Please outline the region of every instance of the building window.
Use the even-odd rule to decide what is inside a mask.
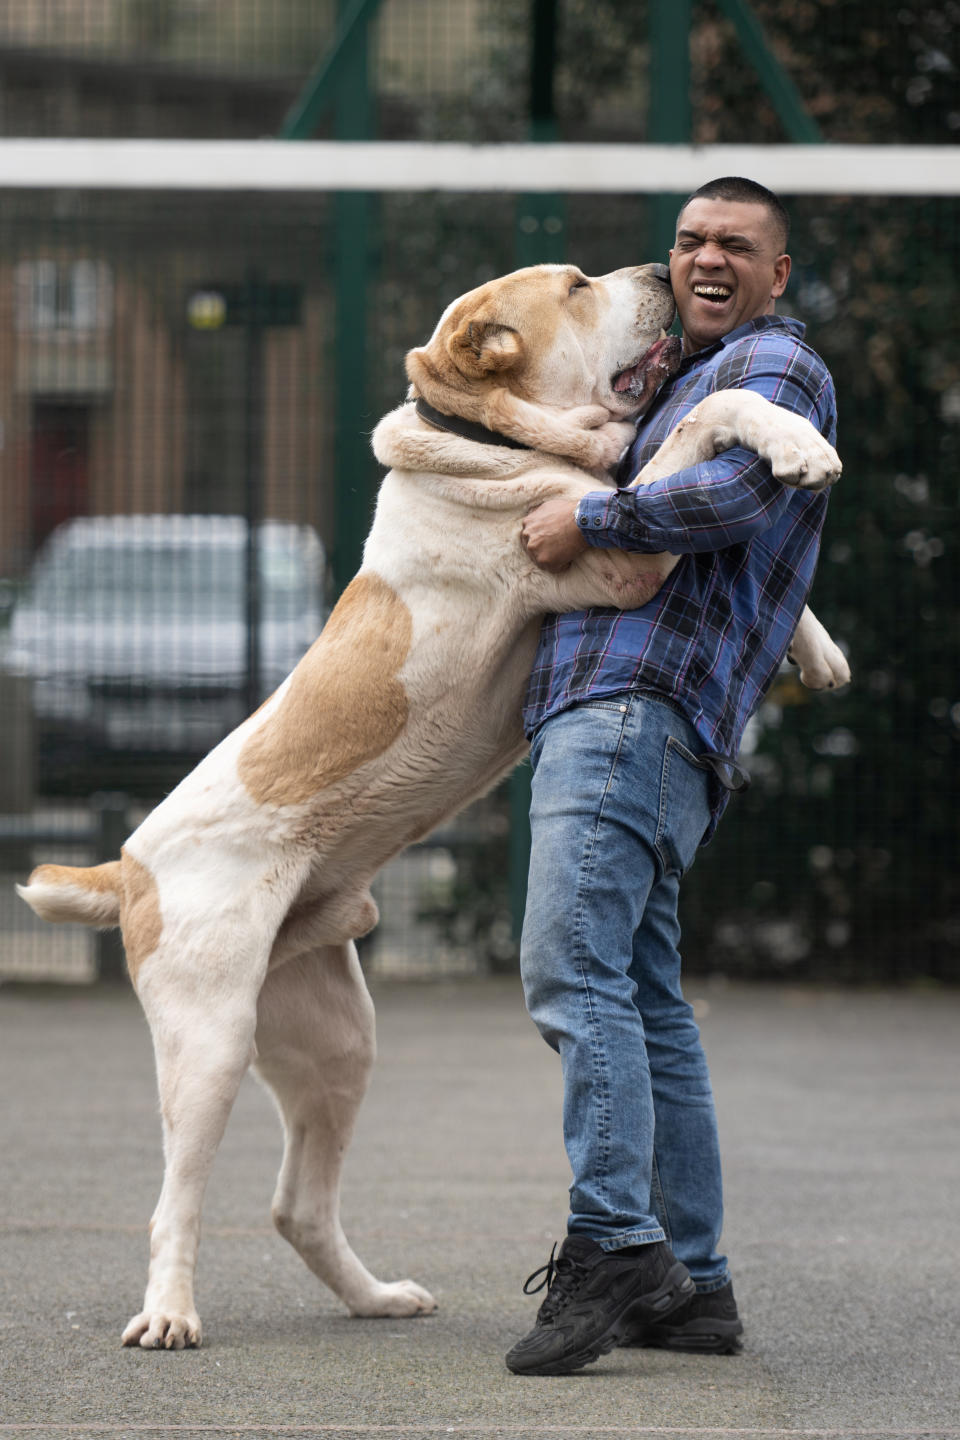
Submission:
[[[112,323],[112,274],[109,266],[103,262],[86,259],[68,261],[47,259],[20,262],[15,268],[16,310],[16,326],[19,331],[33,333],[67,332],[79,335],[109,329]]]

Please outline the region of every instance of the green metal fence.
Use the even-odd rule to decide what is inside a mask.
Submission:
[[[199,195],[63,190],[5,193],[0,211],[0,633],[4,654],[0,747],[0,856],[12,877],[42,854],[81,854],[74,837],[96,791],[124,792],[134,817],[188,766],[209,726],[268,686],[262,566],[299,565],[307,526],[327,556],[316,605],[327,604],[354,568],[378,481],[367,438],[378,417],[404,396],[403,359],[454,295],[521,262],[567,255],[593,274],[660,255],[673,197],[422,194]],[[737,975],[956,980],[960,974],[960,895],[958,891],[957,481],[960,438],[960,344],[956,324],[960,199],[783,195],[794,216],[794,273],[783,310],[800,316],[837,379],[845,477],[832,499],[813,606],[850,652],[855,684],[843,695],[811,697],[787,674],[776,685],[748,737],[754,787],[732,807],[689,879],[684,919],[687,966]],[[883,14],[864,4],[692,4],[682,32],[676,7],[595,3],[331,4],[77,4],[15,4],[0,19],[0,129],[3,135],[236,137],[279,134],[323,74],[334,74],[317,134],[492,141],[537,135],[594,140],[784,141],[797,103],[825,141],[952,142],[960,129],[955,6]],[[11,624],[56,527],[78,515],[209,514],[239,517],[248,587],[231,614],[245,636],[241,659],[184,701],[183,676],[193,663],[185,640],[156,696],[140,672],[106,676],[74,666],[84,714]],[[522,833],[522,787],[490,797],[393,876],[378,953],[412,969],[512,963],[510,840]],[[28,971],[46,944],[9,901],[0,901],[0,940],[9,973]],[[291,525],[282,562],[258,558],[266,520]],[[153,745],[135,741],[145,717],[155,720]],[[675,80],[688,100],[663,117]],[[292,621],[285,644],[307,643]]]

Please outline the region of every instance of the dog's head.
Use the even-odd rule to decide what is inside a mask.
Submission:
[[[506,390],[520,401],[560,411],[588,405],[606,406],[612,417],[628,417],[642,412],[663,380],[675,371],[680,359],[680,340],[666,338],[665,329],[673,322],[675,306],[665,265],[631,266],[594,279],[572,265],[538,265],[489,282],[454,301],[444,312],[430,341],[407,355],[406,367],[413,397],[420,395],[440,410],[480,420],[492,391]]]

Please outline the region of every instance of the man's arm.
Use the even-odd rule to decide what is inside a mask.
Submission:
[[[774,524],[789,504],[790,492],[774,478],[768,464],[738,447],[709,462],[702,462],[641,487],[587,495],[577,508],[577,524],[587,544],[650,553],[692,553],[717,550],[748,541]]]
[[[777,521],[788,503],[788,491],[772,477],[769,466],[747,451],[735,449],[710,462],[700,463],[637,489],[591,492],[575,506],[564,500],[550,500],[532,510],[524,520],[521,533],[523,544],[536,563],[547,570],[563,569],[589,546],[646,553],[714,551],[750,539]]]
[[[731,449],[712,460],[698,463],[637,489],[594,492],[582,499],[575,512],[566,502],[552,501],[530,513],[523,527],[523,541],[532,558],[545,569],[562,569],[589,545],[650,553],[712,551],[751,539],[775,523],[790,502],[790,493],[774,478],[767,464],[745,449]],[[734,354],[718,371],[716,389],[748,389],[809,420],[822,432],[831,428],[833,417],[832,388],[825,366],[804,347],[780,340]]]

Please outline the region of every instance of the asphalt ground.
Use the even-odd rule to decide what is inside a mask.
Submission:
[[[96,1435],[157,1440],[172,1435],[432,1437],[436,1435],[539,1436],[857,1437],[960,1436],[960,993],[835,992],[690,983],[714,1073],[726,1165],[726,1239],[747,1334],[739,1357],[696,1357],[651,1350],[617,1350],[572,1377],[533,1379],[509,1375],[502,1354],[531,1324],[539,1298],[525,1298],[520,1287],[563,1232],[568,1171],[559,1136],[559,1066],[525,1016],[518,981],[376,985],[381,1055],[347,1166],[343,1200],[346,1228],[363,1259],[385,1279],[410,1275],[429,1287],[441,1303],[436,1316],[404,1321],[350,1319],[270,1227],[268,1211],[281,1146],[273,1104],[251,1079],[243,1087],[209,1187],[197,1288],[206,1341],[198,1352],[122,1350],[119,1331],[140,1305],[147,1252],[146,1228],[162,1175],[149,1035],[133,996],[125,989],[5,986],[0,991],[0,1436]]]

